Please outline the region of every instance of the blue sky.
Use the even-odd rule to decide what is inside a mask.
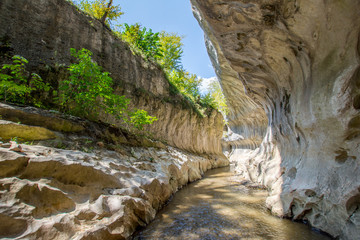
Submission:
[[[214,77],[215,73],[213,69],[205,47],[203,32],[195,18],[193,17],[190,0],[115,0],[113,4],[121,6],[123,12],[125,12],[118,21],[120,24],[125,23],[131,24],[138,23],[147,28],[151,28],[155,32],[164,31],[177,34],[184,37],[183,41],[184,47],[183,46],[184,53],[182,59],[183,66],[189,72],[197,74],[199,77],[206,78]]]

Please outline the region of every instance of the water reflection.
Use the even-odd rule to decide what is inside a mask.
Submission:
[[[266,191],[260,190],[250,189],[239,183],[239,179],[228,167],[209,171],[206,175],[204,179],[188,185],[178,192],[167,206],[159,213],[154,221],[145,229],[136,235],[133,239],[202,239],[206,240],[219,239],[279,239],[290,240],[294,239],[305,240],[312,239],[317,240],[330,238],[312,231],[308,226],[271,216],[265,206]]]

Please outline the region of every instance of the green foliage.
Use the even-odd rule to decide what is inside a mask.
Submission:
[[[167,33],[163,31],[163,32],[160,33],[159,41],[160,45],[160,49],[162,53],[162,57],[159,60],[160,65],[167,71],[170,71],[176,69],[176,70],[180,70],[182,69],[181,58],[183,53],[182,46],[183,48],[183,43],[181,42],[182,38],[176,34],[172,33],[172,34]]]
[[[194,74],[190,74],[189,72],[185,72],[184,70],[177,70],[173,69],[170,73],[169,76],[169,80],[172,84],[176,86],[179,91],[184,95],[188,96],[192,101],[196,101],[200,96],[199,86],[200,86],[202,80],[199,78]]]
[[[135,49],[139,51],[147,57],[156,60],[164,69],[166,71],[171,72],[173,69],[182,70],[181,59],[183,53],[182,46],[181,37],[175,34],[170,34],[165,32],[157,33],[153,33],[151,29],[147,30],[144,26],[143,28],[140,24],[129,25],[125,23],[122,27],[122,30],[118,31],[117,35],[127,42]]]
[[[91,58],[92,53],[86,49],[82,49],[77,52],[75,49],[71,49],[71,55],[76,58],[78,62],[70,65],[68,69],[70,74],[69,78],[62,82],[59,89],[62,93],[60,99],[61,106],[67,111],[73,114],[90,117],[94,110],[94,105],[102,109],[109,113],[114,113],[118,111],[120,115],[126,108],[129,100],[114,94],[112,87],[113,82],[108,72],[103,72],[101,67],[95,62]]]
[[[8,101],[20,103],[33,103],[38,106],[39,104],[36,99],[31,97],[30,94],[35,91],[48,91],[50,88],[48,84],[45,84],[39,75],[34,73],[30,74],[26,70],[26,64],[28,64],[27,60],[20,56],[16,55],[12,57],[12,64],[4,64],[1,69],[0,74],[0,98],[5,100],[4,101]]]
[[[158,59],[162,57],[162,54],[160,42],[159,33],[153,33],[151,29],[147,30],[144,26],[143,28],[140,24],[129,25],[125,23],[124,26],[125,28],[119,34],[121,38],[130,44],[134,48],[142,53],[148,58]]]
[[[100,20],[104,17],[105,13],[107,13],[107,16],[105,22],[106,24],[111,25],[112,21],[116,21],[120,16],[124,14],[125,13],[121,12],[121,7],[118,5],[112,5],[108,8],[109,5],[107,0],[80,0],[78,4],[77,4],[80,9],[88,14],[93,17]]]
[[[136,128],[140,130],[143,130],[143,126],[148,124],[152,124],[153,122],[157,120],[157,118],[152,116],[149,116],[147,112],[144,110],[139,109],[132,112],[131,111],[130,118],[130,123]]]
[[[149,32],[139,24],[132,25],[124,24],[125,29],[117,33],[122,39],[126,41],[135,49],[139,51],[147,57],[156,60],[162,67],[165,72],[170,83],[170,94],[175,95],[179,92],[189,100],[198,112],[205,112],[206,108],[214,108],[220,111],[224,114],[228,112],[226,105],[225,100],[222,94],[220,86],[213,85],[208,89],[210,93],[203,95],[200,94],[200,87],[202,80],[195,75],[188,72],[184,69],[181,63],[181,58],[183,53],[182,46],[183,48],[182,38],[176,34],[163,32],[159,33],[153,33],[150,28]]]
[[[229,111],[226,102],[226,100],[222,92],[220,84],[218,81],[215,81],[211,82],[208,88],[208,93],[201,97],[201,104],[210,106],[215,109],[219,110],[223,115],[227,115]]]
[[[146,111],[137,109],[133,112],[128,110],[128,105],[130,100],[123,96],[115,94],[112,87],[113,81],[108,72],[103,72],[101,67],[95,62],[91,58],[92,53],[86,49],[82,49],[78,51],[71,49],[71,55],[77,59],[77,63],[71,64],[68,69],[70,74],[69,78],[62,82],[59,88],[61,92],[59,100],[63,110],[76,115],[91,118],[96,114],[97,110],[102,109],[107,113],[112,115],[126,123],[130,123],[137,129],[142,130],[145,124],[150,124],[156,120],[156,118],[148,115]]]
[[[161,49],[163,53],[162,58],[158,61],[162,66],[165,71],[172,86],[175,86],[178,91],[188,99],[190,100],[197,111],[203,114],[208,107],[216,109],[225,115],[228,113],[226,102],[219,83],[215,81],[210,84],[207,95],[200,94],[200,86],[202,82],[202,79],[197,77],[195,74],[191,74],[183,69],[181,62],[181,57],[183,52],[182,49],[181,37],[175,34],[170,34],[163,32],[160,35]]]

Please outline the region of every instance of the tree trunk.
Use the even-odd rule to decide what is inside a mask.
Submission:
[[[104,24],[106,20],[108,14],[111,6],[113,2],[113,0],[110,0],[108,4],[107,9],[106,9],[104,14],[102,18],[101,17],[101,22]]]

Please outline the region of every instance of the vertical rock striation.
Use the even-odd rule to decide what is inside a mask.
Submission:
[[[229,161],[223,155],[220,143],[223,127],[223,119],[220,113],[214,110],[204,117],[200,116],[187,100],[179,94],[174,93],[160,66],[132,53],[128,45],[115,36],[110,30],[98,21],[85,15],[67,1],[63,0],[0,0],[0,64],[8,61],[12,55],[21,55],[29,60],[29,70],[36,72],[56,89],[60,81],[67,77],[64,67],[69,65],[73,60],[70,56],[70,48],[86,48],[93,52],[93,58],[107,71],[111,73],[116,93],[130,97],[132,107],[144,109],[160,120],[145,129],[153,135],[153,139],[162,141],[152,141],[121,130],[121,124],[110,115],[100,112],[97,123],[29,107],[24,108],[0,104],[0,134],[0,139],[21,138],[35,144],[43,144],[57,147],[31,146],[24,144],[19,145],[14,141],[7,143],[0,142],[0,238],[31,239],[129,239],[137,227],[146,225],[154,218],[155,214],[178,189],[189,182],[197,180],[209,169],[228,165]],[[69,147],[74,150],[63,150]]]
[[[70,55],[70,48],[80,49],[85,48],[93,52],[93,58],[107,71],[111,73],[117,93],[131,98],[131,107],[148,110],[149,114],[157,117],[158,121],[145,129],[156,138],[173,146],[192,152],[223,155],[220,142],[223,128],[223,119],[220,113],[214,110],[205,117],[200,116],[187,100],[180,95],[172,92],[170,85],[159,65],[144,59],[139,55],[133,54],[128,45],[117,37],[106,27],[98,21],[83,14],[74,6],[64,0],[51,0],[47,1],[35,0],[30,1],[18,0],[0,0],[0,24],[4,27],[0,28],[0,64],[7,60],[4,56],[20,55],[28,59],[31,71],[39,73],[45,80],[55,86],[66,76],[60,69],[70,64],[73,60]],[[120,126],[119,122],[110,115],[100,115],[102,121]]]
[[[338,1],[282,0],[243,0],[233,1],[191,0],[195,16],[206,33],[206,40],[210,56],[221,80],[224,92],[231,109],[229,121],[234,132],[250,139],[253,133],[259,137],[264,136],[261,146],[245,157],[238,159],[238,170],[246,177],[268,187],[270,196],[267,201],[269,207],[276,215],[308,220],[313,226],[343,239],[357,239],[360,234],[360,111],[360,2],[351,0]],[[266,132],[264,131],[265,113],[268,121]]]

